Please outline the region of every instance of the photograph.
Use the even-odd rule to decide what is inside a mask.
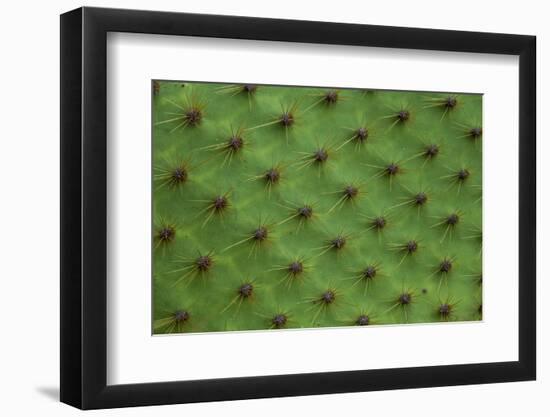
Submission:
[[[482,94],[474,92],[432,92],[153,80],[152,85],[152,235],[153,334],[159,334],[452,322],[482,320]]]

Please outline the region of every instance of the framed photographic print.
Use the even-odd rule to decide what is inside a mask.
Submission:
[[[531,380],[536,375],[535,258],[535,37],[526,36],[178,13],[82,8],[61,15],[61,207],[61,401],[85,409]]]

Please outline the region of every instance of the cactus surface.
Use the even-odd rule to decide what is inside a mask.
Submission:
[[[391,91],[165,81],[152,81],[153,155],[153,334],[377,325],[481,320],[482,222],[482,95],[473,94]]]

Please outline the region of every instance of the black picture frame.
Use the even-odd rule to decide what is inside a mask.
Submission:
[[[82,409],[91,409],[321,394],[532,380],[536,377],[536,38],[532,36],[303,21],[226,16],[94,8],[84,7],[61,15],[61,356],[61,401]],[[106,52],[108,32],[121,32],[277,41],[514,55],[519,56],[519,290],[519,361],[300,374],[119,385],[107,386],[107,252],[107,120],[106,101],[107,91]]]

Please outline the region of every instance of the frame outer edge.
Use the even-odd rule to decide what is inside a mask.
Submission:
[[[61,15],[60,20],[60,186],[60,306],[60,400],[67,404],[80,408],[82,404],[82,388],[83,378],[81,364],[82,358],[81,321],[82,307],[81,298],[82,282],[81,269],[82,265],[81,248],[81,197],[82,193],[81,176],[81,137],[82,109],[81,105],[82,93],[82,8]]]
[[[520,261],[519,266],[519,285],[520,313],[519,336],[520,343],[519,360],[529,380],[536,380],[537,349],[536,326],[536,265],[537,227],[536,184],[537,179],[536,136],[536,82],[537,65],[536,58],[536,36],[525,37],[524,47],[519,56],[519,75],[520,81],[519,118],[520,122],[519,131],[519,207],[520,211],[519,240]]]

